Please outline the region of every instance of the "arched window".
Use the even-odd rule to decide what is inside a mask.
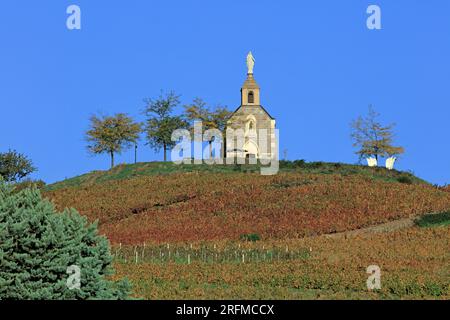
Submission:
[[[254,103],[254,95],[253,91],[250,91],[248,94],[248,103]]]

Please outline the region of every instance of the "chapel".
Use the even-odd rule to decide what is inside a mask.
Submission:
[[[275,158],[275,150],[279,150],[276,145],[277,141],[275,135],[275,120],[261,104],[260,93],[260,88],[254,77],[253,71],[255,59],[250,51],[247,56],[247,77],[241,88],[241,104],[232,114],[227,123],[227,127],[236,130],[240,129],[243,134],[243,138],[240,144],[237,136],[234,137],[234,143],[227,142],[226,157],[238,157],[261,159],[271,159]]]

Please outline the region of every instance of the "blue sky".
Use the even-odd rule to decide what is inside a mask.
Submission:
[[[449,0],[411,1],[352,0],[270,1],[255,0],[243,1],[166,1],[42,0],[38,1],[4,0],[0,12],[0,107],[1,113],[0,152],[12,148],[28,155],[40,170],[32,176],[51,182],[94,170],[108,169],[109,163],[107,156],[89,156],[84,138],[90,115],[97,113],[111,114],[125,112],[142,121],[143,98],[157,96],[161,90],[174,90],[182,95],[182,103],[188,103],[198,95],[211,104],[224,104],[234,110],[240,103],[240,88],[246,77],[245,56],[250,49],[256,58],[255,77],[261,88],[261,102],[276,119],[280,134],[280,151],[287,149],[288,158],[355,163],[357,159],[350,138],[349,122],[361,114],[365,114],[370,103],[382,114],[383,122],[396,122],[396,143],[405,147],[406,152],[395,166],[402,170],[409,170],[434,183],[450,183],[450,150],[448,125],[450,118],[450,5]],[[366,26],[366,8],[371,4],[379,4],[382,14],[382,30],[368,30]],[[66,29],[66,8],[72,4],[80,5],[82,15],[82,30]],[[162,153],[156,153],[142,143],[138,155],[139,161],[162,160]],[[117,162],[132,162],[134,152],[130,150],[117,157]]]

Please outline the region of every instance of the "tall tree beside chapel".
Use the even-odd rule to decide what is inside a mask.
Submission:
[[[86,139],[89,144],[87,147],[88,151],[93,154],[101,154],[106,153],[110,155],[111,161],[111,168],[114,168],[114,154],[119,154],[137,143],[140,134],[142,130],[141,124],[136,122],[130,117],[122,112],[113,116],[103,116],[99,117],[94,115],[90,118],[90,128],[86,133]]]
[[[177,143],[171,140],[173,131],[177,129],[182,129],[187,127],[186,121],[180,116],[173,115],[174,108],[180,103],[179,96],[172,91],[166,94],[161,93],[157,99],[144,99],[146,106],[144,112],[147,118],[145,129],[147,142],[155,151],[159,151],[162,147],[164,155],[164,161],[167,161],[167,151],[173,147]]]
[[[194,121],[201,121],[202,123],[203,130],[213,129],[217,129],[222,132],[222,136],[225,136],[224,132],[226,127],[227,121],[231,115],[231,113],[226,106],[217,105],[214,109],[207,107],[206,103],[203,99],[199,98],[195,98],[192,103],[184,106],[185,110],[185,116],[191,124],[191,130],[193,129],[193,125]],[[208,143],[209,143],[210,157],[212,156],[212,142],[215,140],[209,140]]]

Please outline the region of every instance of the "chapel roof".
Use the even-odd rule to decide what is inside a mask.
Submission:
[[[236,108],[236,109],[231,115],[229,119],[230,119],[242,108],[246,108],[253,107],[260,108],[271,118],[269,119],[275,120],[275,118],[271,116],[267,110],[261,105],[255,105],[251,106],[247,105],[243,106],[241,105]]]
[[[244,83],[242,87],[242,88],[255,89],[259,89],[259,87],[255,80],[253,76],[253,74],[247,74],[247,78]]]

